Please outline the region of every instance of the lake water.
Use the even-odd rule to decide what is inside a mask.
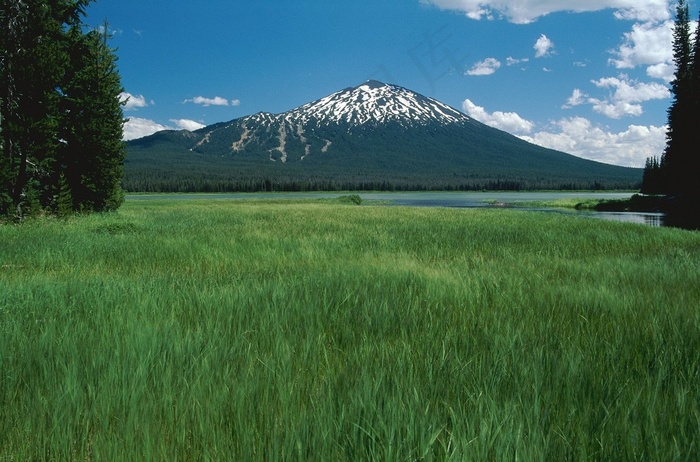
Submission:
[[[550,201],[562,199],[574,199],[583,201],[591,199],[628,199],[633,195],[629,193],[551,192],[426,192],[424,193],[363,193],[359,195],[364,199],[388,201],[395,205],[441,207],[474,208],[485,208],[494,207],[503,208],[503,204],[515,205],[519,202]],[[515,207],[519,210],[526,210],[566,214],[606,220],[643,224],[651,226],[664,226],[664,214],[660,213],[614,212],[581,211],[570,209],[523,207]]]
[[[581,192],[363,192],[321,193],[317,192],[299,193],[272,193],[224,193],[200,194],[127,195],[127,200],[143,200],[163,198],[178,199],[242,199],[279,198],[333,198],[350,194],[357,194],[365,201],[383,201],[390,205],[432,207],[476,208],[503,207],[502,203],[510,205],[520,202],[551,201],[562,199],[574,199],[582,201],[593,199],[629,199],[633,193]],[[664,226],[664,214],[660,213],[611,212],[579,211],[568,209],[539,208],[529,207],[517,207],[517,210],[526,210],[565,214],[607,220],[636,223],[652,226]]]
[[[608,199],[629,199],[633,193],[564,192],[439,192],[435,193],[428,192],[424,193],[368,193],[359,195],[364,199],[385,200],[397,205],[469,208],[503,208],[503,203],[509,206],[516,205],[520,202],[549,201],[564,199],[574,199],[582,201],[593,199],[599,200]],[[664,226],[664,213],[612,212],[603,212],[557,208],[514,207],[518,210],[526,210],[565,214],[607,220],[643,224],[651,226]]]

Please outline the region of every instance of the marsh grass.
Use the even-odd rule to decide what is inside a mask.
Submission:
[[[538,200],[518,201],[507,205],[511,205],[516,207],[539,208],[555,208],[566,209],[589,210],[594,210],[596,206],[606,200],[594,199],[588,199],[571,197],[548,200]]]
[[[151,201],[127,202],[118,213],[0,226],[0,460],[698,460],[700,419],[700,235],[689,232],[513,210],[469,210],[360,206],[324,201]]]

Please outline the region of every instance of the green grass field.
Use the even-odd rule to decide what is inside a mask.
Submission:
[[[700,460],[700,233],[513,210],[480,210],[359,206],[332,200],[298,201],[156,200],[127,202],[118,213],[0,226],[0,461],[43,460],[437,460]]]

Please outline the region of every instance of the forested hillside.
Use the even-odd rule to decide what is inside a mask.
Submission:
[[[401,87],[370,81],[355,87],[346,89],[282,114],[261,113],[189,132],[185,131],[165,131],[128,143],[125,188],[131,191],[182,191],[342,190],[504,189],[620,189],[639,188],[642,170],[608,165],[586,160],[532,144],[507,133],[487,126],[444,104]]]

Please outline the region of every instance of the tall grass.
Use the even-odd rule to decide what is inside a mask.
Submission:
[[[510,210],[466,210],[359,206],[311,201],[165,201],[127,202],[119,213],[0,226],[0,460],[698,460],[700,453],[700,235],[689,232]]]

